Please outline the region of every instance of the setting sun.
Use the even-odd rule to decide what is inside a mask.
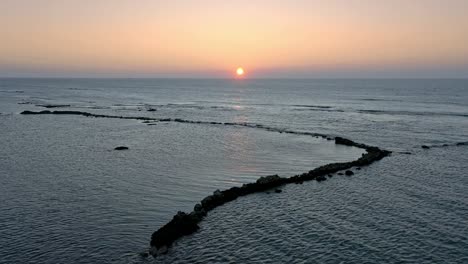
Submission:
[[[243,76],[244,74],[244,69],[242,67],[238,67],[240,68],[237,68],[236,72],[237,76]]]

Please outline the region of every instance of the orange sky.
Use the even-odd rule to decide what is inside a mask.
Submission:
[[[380,1],[376,0],[280,1],[271,0],[267,1],[245,0],[231,1],[185,0],[157,1],[103,0],[99,1],[85,0],[1,0],[0,5],[0,73],[18,74],[31,72],[48,74],[58,72],[63,74],[86,73],[111,73],[131,75],[140,73],[157,75],[186,74],[220,77],[231,74],[239,66],[243,66],[252,77],[257,73],[274,75],[280,72],[302,72],[306,78],[308,73],[333,71],[337,69],[350,69],[357,72],[361,69],[382,68],[440,68],[441,73],[468,65],[468,0],[398,0]]]

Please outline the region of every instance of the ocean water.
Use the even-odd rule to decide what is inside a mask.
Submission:
[[[296,263],[468,263],[468,146],[456,144],[468,141],[468,80],[262,80],[114,79],[0,79],[0,263]],[[281,194],[259,193],[237,199],[212,211],[201,223],[201,231],[177,241],[166,256],[142,259],[138,253],[148,248],[151,233],[166,223],[179,210],[190,211],[195,203],[215,190],[238,186],[266,175],[292,176],[331,162],[354,160],[363,153],[360,149],[336,145],[331,141],[307,135],[279,133],[284,130],[316,133],[347,138],[393,151],[392,155],[359,171],[352,177],[336,176],[322,183],[313,182],[285,186]],[[194,121],[222,122],[262,125],[257,127],[169,122],[144,123],[140,120],[99,118],[63,115],[19,115],[23,110],[74,110],[92,113],[133,117],[178,118]],[[113,151],[119,145],[130,147],[128,151]],[[47,104],[60,107],[46,109]],[[431,146],[427,151],[421,145]]]

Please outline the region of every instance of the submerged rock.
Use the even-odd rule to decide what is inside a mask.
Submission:
[[[281,193],[283,191],[280,189],[275,189],[275,193]]]
[[[43,105],[38,105],[36,106],[47,108],[60,108],[69,107],[72,105],[68,104],[47,104]]]
[[[45,111],[36,112],[27,110],[22,112],[19,114],[24,115],[34,115],[47,114],[51,114],[52,112],[48,110],[43,110]]]
[[[422,145],[421,148],[426,149],[430,149],[430,147],[426,145]]]
[[[346,170],[345,173],[346,176],[350,176],[354,175],[354,172],[350,170]]]
[[[327,180],[327,178],[323,175],[318,176],[316,179],[319,183],[320,182]]]
[[[157,109],[151,108],[150,108],[146,111],[150,112],[154,112],[158,110]]]
[[[138,254],[140,255],[139,256],[143,258],[147,258],[149,256],[149,252],[142,252]]]
[[[149,251],[149,255],[150,254],[154,257],[159,256],[157,255],[162,255],[167,254],[168,250],[168,247],[167,246],[163,246],[159,248],[155,247],[151,247]]]
[[[115,148],[113,149],[115,150],[128,150],[129,148],[125,146],[119,146]]]

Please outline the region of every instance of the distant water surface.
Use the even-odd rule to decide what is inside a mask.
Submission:
[[[153,262],[138,257],[138,253],[147,247],[151,233],[168,221],[179,210],[190,211],[195,203],[213,191],[254,181],[261,176],[275,174],[290,176],[333,162],[354,160],[361,155],[363,150],[336,145],[324,139],[237,126],[162,122],[150,125],[134,120],[45,115],[37,116],[18,115],[22,110],[74,110],[100,114],[255,124],[282,130],[322,133],[332,136],[341,136],[394,151],[392,156],[358,172],[352,177],[335,177],[326,182],[287,186],[281,194],[257,194],[241,198],[215,210],[203,221],[201,231],[178,242],[168,255],[155,261],[171,263],[246,262],[277,263],[379,263],[466,263],[468,259],[468,213],[467,146],[455,146],[460,142],[468,142],[468,80],[223,80],[119,79],[0,79],[0,200],[0,263],[136,263]],[[113,151],[119,145],[129,146],[129,151]],[[422,144],[435,147],[421,150]]]

